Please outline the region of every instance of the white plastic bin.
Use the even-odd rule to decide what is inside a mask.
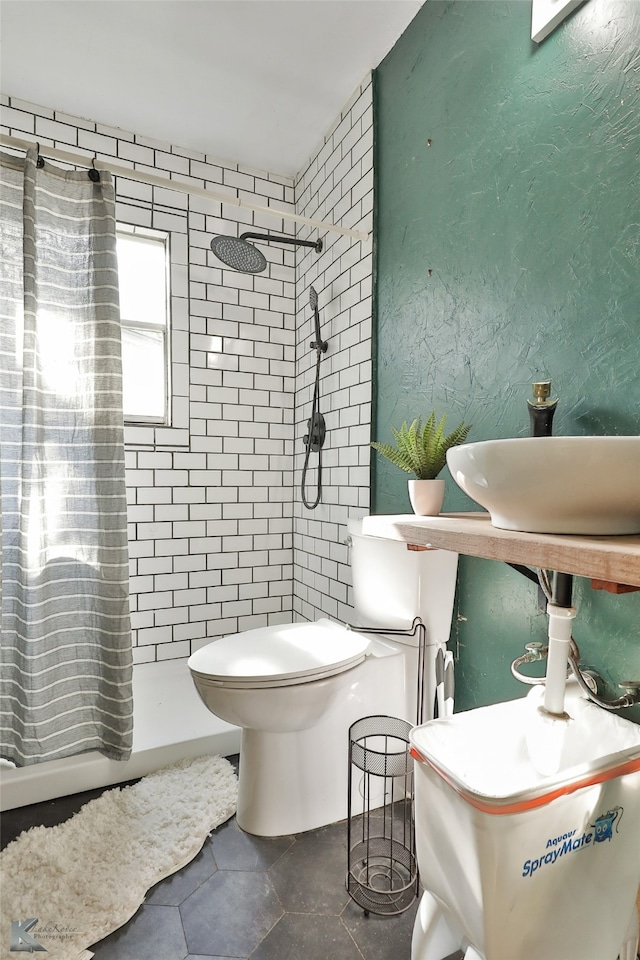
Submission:
[[[527,698],[462,713],[419,726],[411,732],[412,753],[416,761],[416,849],[421,882],[451,936],[446,943],[473,948],[486,960],[616,960],[624,943],[636,935],[633,922],[640,872],[640,727],[573,695],[566,703],[570,721],[552,721],[538,712],[543,689],[535,688]],[[440,960],[425,925],[418,914],[414,933],[412,960]]]

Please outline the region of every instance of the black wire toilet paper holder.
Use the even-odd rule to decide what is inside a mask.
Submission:
[[[348,853],[347,890],[352,899],[368,914],[396,915],[405,911],[415,900],[418,894],[419,880],[415,849],[415,829],[413,813],[413,762],[410,756],[409,733],[413,725],[404,720],[387,716],[369,716],[356,721],[349,729],[349,764],[347,842]],[[362,798],[362,812],[355,812],[357,801],[356,789]]]

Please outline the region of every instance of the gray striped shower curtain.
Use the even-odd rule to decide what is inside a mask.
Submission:
[[[62,171],[49,164],[39,168],[35,150],[23,158],[0,155],[0,401],[1,625],[0,755],[20,766],[96,750],[113,759],[128,759],[132,738],[132,658],[129,607],[119,308],[115,231],[115,199],[111,176],[103,171],[95,184],[85,172]]]

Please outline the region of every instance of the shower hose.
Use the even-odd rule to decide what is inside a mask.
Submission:
[[[322,354],[320,344],[316,348],[316,367],[311,416],[309,423],[308,435],[305,439],[305,455],[302,473],[301,486],[301,498],[304,506],[310,510],[315,509],[320,502],[322,489],[322,446],[323,438],[319,438],[318,447],[317,487],[315,500],[311,503],[306,497],[306,478],[310,455],[314,440],[314,433],[317,427],[316,421],[319,415],[320,369]]]

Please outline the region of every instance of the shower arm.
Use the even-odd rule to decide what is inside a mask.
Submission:
[[[321,253],[323,248],[323,241],[319,239],[315,241],[302,240],[288,237],[277,234],[265,233],[263,234],[251,232],[246,232],[241,234],[239,239],[244,240],[261,240],[269,242],[274,242],[313,248],[317,253]]]

